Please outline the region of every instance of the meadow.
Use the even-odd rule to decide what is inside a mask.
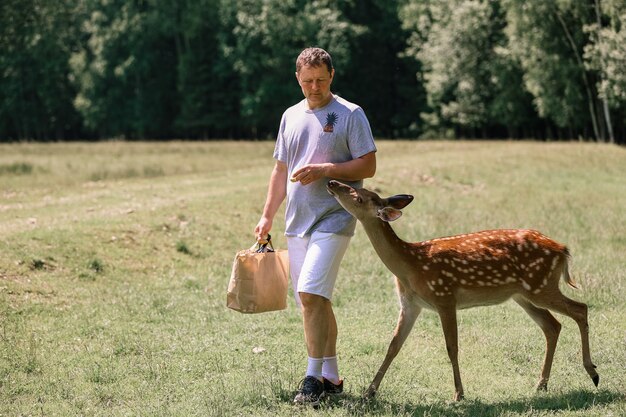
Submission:
[[[573,255],[569,270],[582,289],[561,288],[566,295],[588,304],[592,357],[602,379],[596,389],[582,366],[579,330],[572,319],[557,315],[563,326],[547,393],[534,392],[546,344],[541,330],[514,302],[459,312],[460,367],[467,399],[454,404],[452,374],[437,314],[425,310],[386,376],[376,398],[366,403],[359,398],[383,360],[399,311],[391,276],[377,257],[360,224],[344,260],[333,300],[339,327],[339,360],[347,394],[325,402],[319,410],[296,408],[290,403],[307,364],[300,314],[290,297],[286,311],[245,316],[225,308],[226,289],[235,252],[254,244],[253,230],[261,213],[272,165],[273,142],[199,142],[133,143],[113,141],[100,143],[0,144],[0,416],[622,416],[626,415],[626,268],[626,149],[615,146],[583,143],[400,141],[378,141],[378,174],[365,185],[385,196],[405,192],[416,197],[393,227],[403,239],[413,241],[492,228],[534,228],[567,245]],[[276,247],[284,248],[282,209],[272,232]]]

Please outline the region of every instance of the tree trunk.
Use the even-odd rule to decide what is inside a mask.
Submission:
[[[604,141],[604,138],[600,136],[595,110],[594,100],[582,59],[577,49],[573,38],[565,22],[557,9],[555,10],[555,14],[559,21],[563,29],[577,62],[580,67],[585,88],[587,95],[590,116],[591,116],[596,141]]]
[[[607,131],[608,131],[609,143],[613,144],[615,141],[612,125],[608,101],[605,97],[601,97],[603,111],[605,119]],[[597,26],[598,36],[598,42],[601,42],[601,37],[600,32],[602,27],[601,20],[600,0],[595,0],[595,10]],[[600,73],[601,78],[605,77],[604,76],[604,68],[601,68]],[[602,60],[600,60],[601,66],[602,64]]]

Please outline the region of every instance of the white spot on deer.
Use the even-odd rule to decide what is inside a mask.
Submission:
[[[533,294],[537,294],[541,292],[541,290],[542,289],[538,288],[534,290],[533,293]]]
[[[484,286],[485,284],[483,281],[479,280],[478,279],[477,284],[480,286]]]
[[[444,258],[444,262],[447,264],[450,262],[447,258]]]
[[[525,290],[529,291],[531,288],[531,287],[526,281],[522,280],[521,281],[522,285]]]
[[[464,285],[468,283],[467,282],[465,279],[462,279],[461,278],[460,283]]]
[[[532,242],[532,246],[534,249],[538,249],[539,245],[535,242]]]
[[[542,283],[542,287],[546,286],[548,282],[548,281],[547,277],[543,279]]]
[[[502,268],[503,271],[507,271],[508,270],[508,266],[507,265],[503,265]]]
[[[517,280],[513,277],[507,277],[506,282],[507,283],[515,283]]]
[[[423,270],[428,271],[429,269],[430,268],[426,265],[424,265],[423,268]]]
[[[551,250],[545,249],[544,250],[545,255],[550,255],[551,252],[549,251]]]
[[[558,256],[555,256],[553,259],[551,266],[551,271],[555,269],[557,262],[558,264],[558,258],[559,260]]]
[[[443,279],[439,278],[438,280],[438,284],[441,285],[443,285]]]
[[[432,282],[427,282],[427,284],[428,288],[432,291],[434,291],[434,288],[432,284],[430,283]]]

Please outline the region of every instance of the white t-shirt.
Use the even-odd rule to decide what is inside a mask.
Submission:
[[[285,111],[282,117],[273,158],[287,164],[289,179],[292,173],[304,165],[329,162],[340,163],[355,159],[376,150],[370,126],[363,110],[358,106],[338,96],[334,96],[331,102],[323,108],[309,110],[305,99]],[[326,184],[332,178],[324,178],[307,185],[287,181],[286,229],[285,235],[302,237],[316,231],[352,236],[357,222],[326,190]],[[362,187],[362,181],[344,182],[356,188]]]

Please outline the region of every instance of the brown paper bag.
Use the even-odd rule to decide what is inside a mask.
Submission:
[[[227,307],[242,313],[258,313],[285,309],[288,289],[288,278],[289,274],[288,261],[288,252],[284,250],[258,252],[258,245],[250,249],[239,251],[235,257],[227,292]]]

